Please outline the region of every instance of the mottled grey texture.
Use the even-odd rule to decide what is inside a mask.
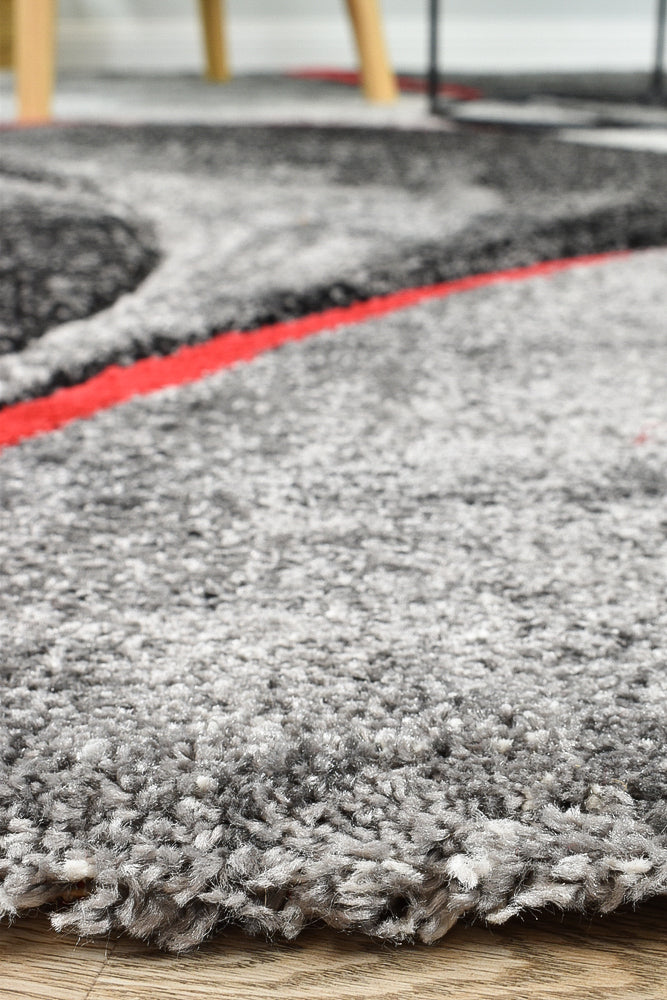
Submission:
[[[150,227],[145,224],[138,224],[134,213],[123,213],[122,207],[110,205],[109,200],[84,184],[58,174],[51,176],[42,169],[23,170],[7,161],[0,166],[0,354],[17,351],[52,327],[89,315],[108,306],[122,294],[134,290],[157,262],[158,254]]]
[[[369,127],[436,128],[443,124],[431,115],[425,94],[404,91],[396,104],[374,104],[364,100],[358,87],[322,81],[299,79],[283,74],[234,73],[233,79],[223,86],[212,85],[198,73],[183,74],[77,71],[59,67],[54,109],[56,118],[68,122],[163,122],[235,124],[301,123],[307,125],[353,125]],[[511,104],[544,97],[567,108],[584,110],[600,122],[621,122],[627,126],[667,126],[667,106],[646,101],[650,83],[648,73],[524,73],[470,74],[446,72],[446,81],[477,89],[485,100],[491,98]],[[10,73],[0,73],[0,121],[12,122],[14,114],[13,79]]]
[[[38,176],[46,160],[50,176],[58,172],[105,200],[120,203],[136,216],[136,227],[151,226],[162,259],[135,294],[123,296],[94,319],[60,324],[20,352],[0,357],[0,404],[81,380],[106,364],[174,350],[181,343],[201,340],[220,330],[246,327],[399,288],[551,257],[660,242],[667,238],[667,160],[657,155],[573,147],[533,137],[486,134],[414,133],[348,129],[145,126],[141,128],[76,126],[4,133],[0,161]]]
[[[84,898],[55,908],[52,924],[86,935],[119,930],[183,951],[229,921],[252,931],[293,935],[314,919],[395,941],[437,939],[460,917],[499,922],[527,908],[607,910],[667,890],[666,608],[667,346],[664,300],[667,256],[660,250],[549,278],[478,290],[291,345],[188,387],[172,388],[6,450],[0,456],[0,913],[12,916],[83,885]],[[510,147],[487,168],[498,178],[511,172]],[[656,161],[598,156],[600,165]]]
[[[667,715],[665,711],[665,583],[667,404],[664,296],[667,258],[656,252],[590,270],[475,292],[287,347],[188,388],[165,390],[0,455],[2,499],[2,646],[1,907],[10,914],[62,894],[70,883],[86,879],[89,897],[53,913],[54,926],[88,934],[120,929],[178,950],[194,945],[222,922],[291,935],[314,918],[395,940],[437,938],[461,915],[499,922],[527,907],[610,909],[667,887]]]

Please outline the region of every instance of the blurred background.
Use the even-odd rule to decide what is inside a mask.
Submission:
[[[452,71],[628,71],[648,69],[653,59],[655,0],[444,0],[442,7],[442,65]],[[60,0],[58,23],[58,65],[61,70],[93,70],[100,72],[198,72],[201,67],[201,47],[194,0]],[[357,63],[341,0],[227,0],[231,58],[235,72],[271,72],[310,65],[352,67]],[[390,54],[395,67],[405,71],[424,72],[427,47],[427,0],[383,0],[382,6]]]
[[[0,120],[7,122],[16,117],[15,78],[35,92],[20,101],[23,120],[44,120],[52,110],[56,118],[226,120],[292,120],[373,122],[379,124],[428,124],[428,102],[401,78],[402,100],[394,101],[395,85],[379,85],[385,96],[372,96],[364,82],[366,97],[392,107],[363,108],[358,88],[343,95],[335,80],[293,79],[294,72],[306,70],[357,70],[360,63],[348,4],[341,0],[225,0],[225,72],[213,78],[233,77],[223,89],[205,82],[201,0],[62,0],[54,7],[45,0],[34,0],[35,8],[52,13],[23,32],[22,59],[12,58],[10,16],[12,0],[0,0],[0,99]],[[440,79],[470,89],[487,103],[446,111],[457,119],[551,126],[629,125],[662,129],[661,150],[667,141],[664,75],[656,71],[657,16],[662,0],[441,0],[438,37]],[[386,72],[425,77],[428,68],[430,0],[381,0],[378,37]],[[627,109],[610,116],[609,110],[536,107],[534,99],[545,96],[654,105],[652,109]],[[533,100],[528,110],[490,107],[489,101]],[[450,92],[450,102],[471,97]],[[49,38],[42,47],[32,39]],[[26,67],[13,75],[11,65]],[[221,38],[219,21],[212,34]]]

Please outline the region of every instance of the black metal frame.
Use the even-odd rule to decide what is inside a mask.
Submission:
[[[429,0],[429,56],[428,79],[428,89],[429,105],[431,113],[438,113],[438,95],[440,78],[439,63],[439,0]]]
[[[656,0],[656,26],[653,70],[651,75],[648,98],[656,102],[663,102],[666,96],[664,59],[665,55],[665,42],[667,15],[667,0]],[[429,105],[431,113],[442,113],[438,95],[440,79],[439,58],[439,50],[440,44],[439,31],[441,0],[429,0],[429,45],[428,90]]]
[[[665,74],[664,65],[665,43],[665,28],[667,17],[667,0],[658,0],[656,14],[656,35],[654,55],[654,68],[651,80],[650,95],[655,101],[663,101],[665,97]]]

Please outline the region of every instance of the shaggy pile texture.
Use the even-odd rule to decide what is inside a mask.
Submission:
[[[552,258],[609,249],[651,245],[667,239],[667,200],[664,159],[654,153],[626,155],[519,136],[371,131],[348,129],[141,126],[135,127],[81,127],[5,132],[0,153],[4,291],[0,296],[8,352],[0,356],[0,405],[80,381],[111,362],[123,363],[208,338],[215,331],[247,328],[407,287]],[[54,320],[78,317],[132,287],[153,266],[150,274],[133,295],[121,295],[112,307],[90,319],[53,326]],[[71,242],[62,237],[96,213],[100,215],[83,235],[85,251],[73,258]],[[11,287],[25,288],[24,303],[15,313]],[[108,245],[109,258],[100,269],[100,253]],[[24,351],[11,350],[30,338]]]
[[[225,923],[290,937],[314,920],[392,940],[436,940],[461,917],[500,922],[528,908],[608,910],[667,890],[666,608],[667,374],[664,297],[667,255],[655,249],[529,281],[480,288],[291,344],[187,386],[172,387],[8,448],[0,456],[0,639],[0,914],[12,916],[51,900],[53,926],[86,935],[120,930],[177,951],[191,948]],[[534,138],[295,129],[78,128],[7,133],[0,189],[12,208],[2,273],[20,275],[31,292],[20,311],[4,308],[3,400],[8,403],[78,381],[113,360],[123,363],[211,335],[397,287],[561,254],[659,243],[667,233],[667,161],[655,156],[571,148]],[[55,233],[80,224],[90,236],[88,264],[99,254],[108,306],[96,298],[95,272],[54,245],[46,262],[38,237],[42,212]]]

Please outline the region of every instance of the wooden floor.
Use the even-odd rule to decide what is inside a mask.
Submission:
[[[79,943],[75,939],[55,935],[42,914],[0,927],[0,997],[45,1000],[200,1000],[277,1000],[423,1000],[451,998],[470,1000],[660,1000],[667,997],[667,900],[650,901],[634,913],[627,910],[605,918],[589,920],[578,917],[517,920],[493,930],[476,927],[457,927],[436,946],[391,947],[313,927],[293,943],[269,943],[234,932],[221,934],[195,954],[185,957],[168,956],[128,939]]]

